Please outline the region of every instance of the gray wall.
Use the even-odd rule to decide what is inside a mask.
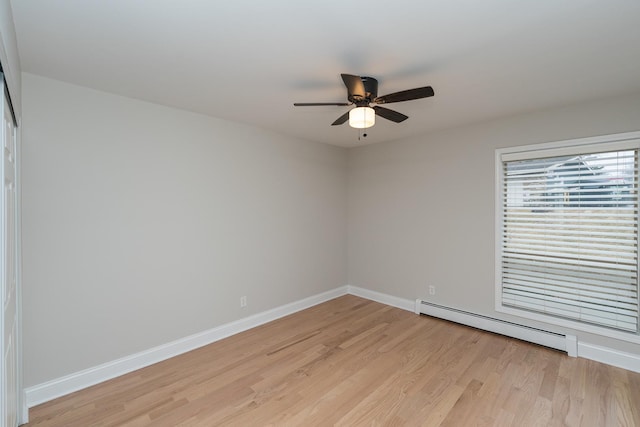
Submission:
[[[495,317],[509,318],[494,311],[495,148],[640,130],[640,93],[535,113],[444,131],[406,140],[366,146],[351,149],[349,155],[349,284],[408,299],[420,298],[441,304]],[[576,334],[586,341],[640,354],[640,346],[582,333]],[[428,285],[436,286],[436,296],[428,296]],[[520,322],[542,326],[520,318]]]
[[[278,306],[345,285],[347,213],[346,151],[341,148],[292,139],[251,127],[108,94],[23,73],[24,124],[23,131],[23,210],[25,386],[29,387]],[[248,296],[248,307],[240,310],[239,297]]]

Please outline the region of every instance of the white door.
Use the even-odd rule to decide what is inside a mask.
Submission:
[[[14,427],[18,425],[18,353],[17,343],[18,327],[18,306],[16,257],[17,253],[16,228],[16,164],[15,160],[16,150],[15,125],[8,99],[6,95],[2,73],[0,73],[0,91],[3,95],[2,110],[3,122],[0,167],[4,178],[0,200],[0,221],[2,225],[0,229],[0,287],[2,303],[0,307],[2,311],[0,319],[2,334],[0,338],[0,346],[2,361],[0,372],[1,410],[0,427]]]

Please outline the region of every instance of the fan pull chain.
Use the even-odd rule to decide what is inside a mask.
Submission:
[[[358,129],[358,141],[360,141],[362,136],[362,138],[367,138],[366,127],[364,130],[364,133],[362,133],[363,131],[363,129]]]

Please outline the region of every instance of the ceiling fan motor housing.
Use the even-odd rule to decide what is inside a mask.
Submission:
[[[377,97],[378,89],[378,83],[377,79],[371,77],[367,77],[363,76],[361,79],[363,83],[365,91],[365,99],[358,96],[354,96],[354,98],[349,100],[358,106],[367,106],[371,101]]]

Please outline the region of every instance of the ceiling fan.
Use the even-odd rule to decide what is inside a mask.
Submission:
[[[347,74],[340,74],[347,89],[347,98],[349,102],[343,103],[294,103],[294,106],[346,106],[353,105],[357,106],[333,121],[332,125],[340,125],[349,120],[350,126],[357,128],[369,128],[375,123],[375,114],[398,124],[409,117],[393,110],[379,106],[381,104],[400,102],[424,98],[433,96],[434,92],[431,86],[416,88],[397,92],[377,97],[378,81],[373,77],[363,77]]]

